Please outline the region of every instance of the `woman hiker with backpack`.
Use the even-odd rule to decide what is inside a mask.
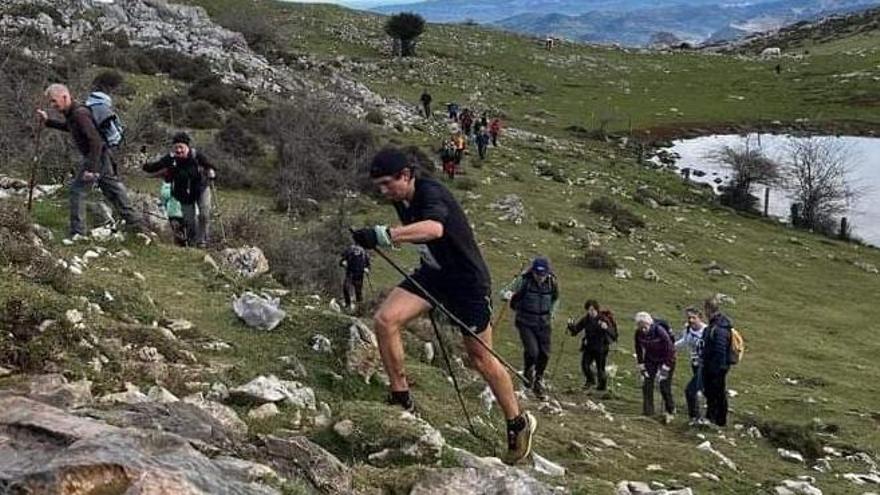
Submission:
[[[699,394],[702,390],[702,364],[703,336],[706,325],[702,320],[702,312],[696,308],[690,307],[685,310],[687,322],[679,337],[675,342],[676,349],[686,348],[689,352],[693,374],[685,389],[685,395],[688,409],[689,421],[690,426],[704,425],[706,420],[702,418],[699,401]]]
[[[583,331],[583,337],[581,347],[582,357],[581,366],[585,379],[584,389],[586,390],[597,385],[596,378],[598,378],[597,392],[607,390],[606,366],[608,353],[612,344],[617,341],[618,335],[617,327],[612,311],[601,308],[596,300],[590,299],[585,302],[584,307],[586,314],[576,323],[569,321],[568,328],[570,334],[574,336]],[[593,362],[596,370],[595,376],[592,370]]]
[[[654,382],[657,382],[663,399],[665,412],[663,420],[666,425],[673,420],[675,409],[671,383],[675,365],[675,355],[674,340],[668,324],[661,320],[655,321],[648,312],[640,312],[635,315],[636,330],[634,338],[637,361],[637,370],[642,383],[643,403],[643,415],[648,416],[654,416]]]
[[[172,184],[172,196],[181,203],[186,231],[187,245],[202,248],[207,247],[211,209],[211,193],[210,182],[215,179],[216,173],[213,166],[202,153],[191,147],[191,138],[186,132],[179,132],[173,136],[171,153],[154,162],[142,165],[143,170],[148,173],[166,172],[166,180]]]

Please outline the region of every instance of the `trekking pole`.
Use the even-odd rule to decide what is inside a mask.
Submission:
[[[436,309],[448,317],[450,321],[460,328],[466,335],[475,339],[481,346],[501,363],[506,368],[524,383],[527,387],[531,387],[531,381],[518,371],[508,362],[478,336],[473,329],[467,326],[462,320],[452,313],[444,306],[417,281],[408,274],[402,268],[380,249],[377,247],[373,249],[376,253],[399,273],[411,284],[419,290],[432,305]],[[354,229],[348,229],[354,234]]]
[[[40,159],[41,137],[43,125],[38,125],[34,132],[34,151],[30,173],[28,188],[27,210],[30,212],[32,210],[33,192],[36,185],[36,177]]]
[[[552,375],[555,380],[556,376],[556,373],[558,370],[560,360],[565,348],[565,343],[568,339],[564,337],[563,339],[556,357],[551,375]]]
[[[219,226],[220,226],[221,235],[224,245],[228,244],[220,206],[219,198],[216,192],[216,188],[213,180],[209,180],[210,188],[212,197],[215,207],[214,209],[216,213]]]

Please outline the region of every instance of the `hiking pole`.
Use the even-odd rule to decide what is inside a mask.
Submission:
[[[448,317],[450,321],[463,330],[467,336],[475,339],[481,346],[501,363],[506,368],[522,381],[527,387],[531,387],[531,381],[518,371],[508,362],[486,343],[469,327],[459,318],[451,312],[444,306],[417,281],[408,274],[395,262],[387,255],[377,247],[372,249],[384,260],[406,279],[410,283],[419,290],[432,305],[436,309]],[[354,229],[348,229],[354,234]]]
[[[565,348],[565,342],[569,339],[563,338],[559,351],[556,357],[551,375],[556,379],[556,373],[558,370],[560,360]]]
[[[30,173],[28,188],[27,210],[30,212],[32,210],[33,192],[36,185],[36,176],[39,163],[41,143],[41,137],[43,125],[38,125],[34,132],[34,151]]]
[[[219,226],[220,226],[221,235],[224,245],[228,244],[220,206],[219,197],[217,196],[215,184],[212,178],[209,183],[210,185],[211,194],[215,207],[214,209],[216,213]]]

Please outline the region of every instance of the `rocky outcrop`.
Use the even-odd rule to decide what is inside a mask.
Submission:
[[[278,494],[277,490],[245,479],[241,470],[229,468],[229,464],[216,463],[191,446],[187,440],[174,434],[131,428],[119,428],[97,420],[77,417],[50,406],[17,396],[0,397],[0,485],[16,493],[50,493],[64,495],[87,493],[173,493],[177,495],[201,495],[207,493],[252,494]]]

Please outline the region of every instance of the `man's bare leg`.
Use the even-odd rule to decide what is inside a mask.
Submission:
[[[507,420],[512,420],[520,415],[520,408],[516,397],[512,380],[506,369],[486,348],[472,337],[464,337],[464,344],[473,366],[483,377],[491,389]],[[492,328],[490,324],[484,331],[477,335],[490,349],[492,346]]]
[[[421,314],[431,309],[430,303],[420,297],[399,287],[395,287],[381,305],[374,316],[374,327],[384,368],[390,380],[390,388],[392,392],[401,392],[409,389],[405,374],[404,363],[404,349],[401,336],[401,332],[407,323]]]

